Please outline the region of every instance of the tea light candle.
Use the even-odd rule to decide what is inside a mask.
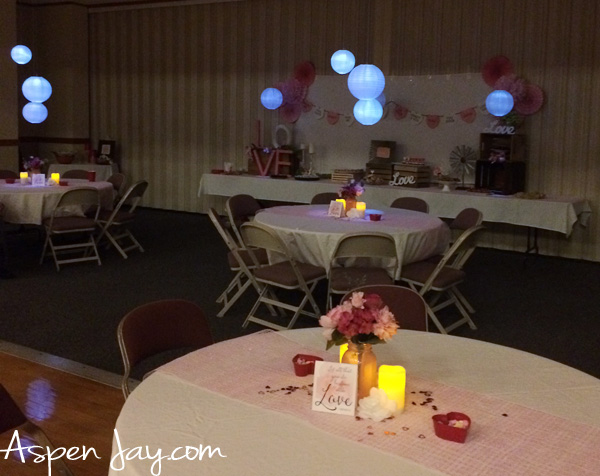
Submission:
[[[336,202],[341,202],[343,205],[344,212],[346,209],[346,203],[345,199],[336,199]]]
[[[59,185],[60,179],[60,174],[58,173],[52,173],[51,176],[51,180],[57,185]]]
[[[356,208],[360,213],[362,218],[364,218],[366,209],[366,203],[364,202],[357,202],[356,204]]]
[[[396,401],[397,405],[397,412],[401,412],[404,410],[405,402],[406,372],[402,366],[382,365],[379,368],[378,387],[385,391],[389,399]]]
[[[342,362],[342,358],[344,354],[347,350],[348,348],[348,344],[346,343],[347,344],[342,344],[340,345],[339,354],[339,360],[340,364]]]
[[[20,172],[20,180],[22,184],[27,184],[28,180],[28,172]]]

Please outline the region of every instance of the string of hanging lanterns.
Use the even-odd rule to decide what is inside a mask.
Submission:
[[[23,117],[29,122],[35,124],[43,122],[48,116],[48,109],[42,103],[49,99],[52,93],[52,88],[50,82],[41,76],[31,76],[24,81],[21,88],[24,96],[29,102],[23,107],[22,112]],[[11,57],[15,63],[22,65],[27,64],[32,58],[32,52],[26,45],[17,45],[11,49]]]

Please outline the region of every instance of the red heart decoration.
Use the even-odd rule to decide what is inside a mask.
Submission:
[[[427,115],[426,118],[426,125],[432,129],[434,129],[439,125],[440,121],[440,116],[434,115]]]
[[[467,123],[471,123],[475,120],[476,116],[476,112],[474,108],[471,108],[464,110],[459,113],[461,119]]]

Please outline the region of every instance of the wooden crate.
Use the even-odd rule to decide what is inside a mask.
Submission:
[[[429,186],[431,179],[431,167],[427,165],[411,165],[402,163],[400,164],[393,164],[391,183],[391,185],[417,188]]]
[[[361,169],[335,169],[332,174],[331,181],[337,183],[347,184],[352,180],[359,181],[364,178],[364,171]]]

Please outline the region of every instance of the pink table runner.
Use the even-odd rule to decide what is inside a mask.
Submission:
[[[392,420],[377,422],[311,411],[311,391],[312,377],[295,377],[291,360],[297,353],[306,353],[332,360],[333,355],[300,346],[274,332],[261,332],[208,347],[164,366],[159,371],[176,376],[194,385],[267,409],[290,414],[322,430],[400,457],[406,458],[450,475],[575,475],[596,475],[600,466],[600,429],[571,421],[496,398],[407,375],[406,411]],[[466,444],[459,444],[439,439],[434,434],[431,415],[458,410],[469,415],[473,423]]]

